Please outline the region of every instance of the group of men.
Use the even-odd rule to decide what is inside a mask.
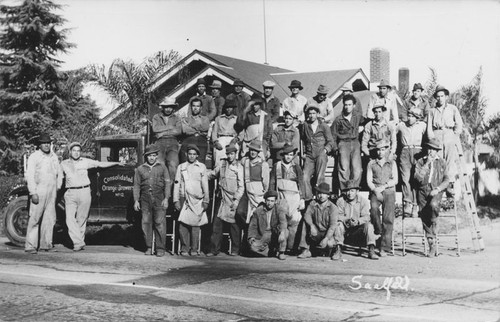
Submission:
[[[312,256],[311,250],[321,249],[335,260],[341,259],[343,242],[368,247],[368,258],[386,257],[391,251],[396,186],[401,178],[405,216],[421,216],[430,248],[429,256],[436,256],[435,238],[439,203],[454,174],[450,174],[459,153],[462,120],[456,107],[447,103],[448,90],[440,86],[435,91],[436,104],[432,109],[422,95],[423,87],[415,83],[412,96],[404,104],[403,114],[398,108],[396,95],[389,95],[391,86],[382,80],[378,92],[371,96],[366,114],[350,88],[343,88],[343,112],[335,118],[327,86],[319,85],[316,96],[308,99],[300,94],[303,89],[301,82],[294,79],[289,86],[291,94],[281,103],[273,94],[275,83],[268,81],[263,83],[263,94],[251,96],[243,91],[244,83],[239,79],[233,83],[233,92],[223,98],[220,93],[221,81],[215,80],[211,83],[212,95],[207,95],[205,79],[197,79],[197,95],[191,98],[187,117],[182,118],[177,115],[178,104],[168,97],[160,103],[161,112],[153,117],[153,130],[157,141],[145,153],[154,157],[149,166],[166,161],[168,170],[163,181],[168,185],[173,177],[173,203],[179,212],[180,255],[201,255],[199,240],[201,226],[209,222],[207,211],[210,201],[209,180],[217,178],[216,209],[213,216],[211,241],[207,256],[220,254],[222,232],[225,225],[229,227],[232,249],[229,255],[248,254],[286,258],[286,254],[298,254],[299,259]],[[341,193],[335,204],[330,197],[339,194],[324,179],[329,156],[335,158],[338,172],[332,183]],[[358,194],[364,172],[370,193],[368,201]],[[213,146],[213,169],[206,169],[206,153]],[[187,160],[178,165],[184,154]],[[147,254],[153,254],[155,250],[148,249]],[[161,249],[155,253],[162,255]]]
[[[223,98],[221,94],[222,83],[215,79],[210,86],[213,95],[206,94],[206,82],[201,77],[196,84],[197,94],[190,99],[187,117],[180,117],[177,112],[179,105],[169,97],[160,103],[161,112],[153,116],[152,127],[156,142],[145,149],[145,163],[136,168],[133,193],[135,211],[142,211],[142,224],[148,255],[165,256],[166,214],[168,207],[179,213],[180,256],[200,256],[200,227],[212,222],[212,230],[207,257],[220,254],[223,228],[228,225],[232,244],[231,255],[275,256],[283,261],[287,254],[298,254],[299,258],[310,258],[316,249],[339,261],[344,243],[368,247],[368,258],[375,259],[390,254],[395,205],[395,188],[401,178],[405,216],[420,216],[430,247],[429,257],[436,256],[435,238],[440,199],[456,174],[456,162],[461,150],[458,136],[463,128],[459,110],[447,102],[448,90],[438,85],[434,94],[437,103],[431,108],[422,95],[423,87],[415,83],[412,96],[404,104],[404,114],[397,110],[396,96],[389,95],[390,85],[381,80],[378,93],[372,94],[366,114],[351,88],[343,88],[343,108],[341,116],[334,117],[327,86],[319,85],[316,96],[308,99],[299,93],[303,88],[300,81],[294,79],[289,86],[291,94],[281,103],[273,94],[275,83],[264,81],[262,95],[245,93],[242,80],[234,80],[233,92]],[[87,168],[115,165],[81,158],[78,143],[69,145],[70,157],[59,166],[42,136],[39,152],[29,157],[27,174],[32,206],[25,251],[34,252],[38,249],[51,249],[51,235],[41,237],[39,247],[35,243],[37,227],[36,205],[54,200],[64,172],[68,189],[65,195],[68,227],[76,251],[83,248],[84,214],[90,203],[90,189],[85,177]],[[333,177],[334,192],[324,178],[329,157],[335,158],[338,175]],[[370,192],[368,201],[359,194],[363,173]],[[206,155],[213,146],[213,169],[206,169]],[[38,186],[44,176],[51,176],[51,186],[42,189]],[[208,182],[216,178],[216,198],[212,198]],[[212,219],[207,213],[211,202],[217,204]],[[334,203],[330,195],[337,195],[341,194]],[[156,241],[153,249],[153,234]]]

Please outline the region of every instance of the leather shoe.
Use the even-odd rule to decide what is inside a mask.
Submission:
[[[147,248],[147,249],[144,253],[144,255],[153,255],[152,250],[152,248]]]
[[[35,249],[26,249],[25,252],[31,254],[37,254],[37,250]]]
[[[163,257],[165,254],[165,250],[161,249],[160,249],[156,251],[156,256],[159,257]]]
[[[387,257],[387,253],[383,250],[380,250],[379,255],[381,257]]]
[[[308,258],[310,258],[312,255],[309,249],[304,249],[297,257],[301,259]]]
[[[341,259],[342,258],[342,254],[341,247],[340,245],[337,245],[335,249],[334,253],[331,259],[336,261]]]
[[[374,245],[369,245],[368,250],[369,248],[368,258],[373,260],[377,260],[380,258],[376,255],[375,250],[375,249]]]
[[[286,260],[286,255],[283,253],[279,253],[278,258],[280,260]]]

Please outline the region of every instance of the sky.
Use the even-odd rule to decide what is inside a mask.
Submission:
[[[369,53],[371,48],[382,47],[390,52],[391,67],[390,83],[397,84],[399,68],[405,67],[410,69],[410,84],[418,82],[424,84],[430,76],[429,67],[434,67],[438,75],[438,82],[453,91],[470,82],[482,65],[484,94],[489,100],[487,116],[500,111],[500,44],[500,1],[486,0],[465,1],[431,0],[414,1],[354,0],[240,0],[84,0],[54,0],[64,6],[61,13],[67,21],[64,27],[71,28],[68,39],[78,46],[59,58],[65,61],[61,68],[72,69],[83,67],[91,63],[109,65],[114,58],[131,59],[138,62],[160,50],[175,50],[184,56],[197,49],[261,63],[267,62],[272,65],[301,72],[360,68],[370,76]],[[105,114],[113,106],[101,95],[95,95]],[[264,43],[264,7],[266,24],[267,52]]]

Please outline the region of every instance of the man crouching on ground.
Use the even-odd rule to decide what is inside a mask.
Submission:
[[[261,256],[272,256],[278,245],[278,257],[281,261],[286,259],[285,253],[287,238],[287,221],[286,217],[288,210],[285,203],[276,203],[278,195],[276,191],[269,190],[264,196],[265,202],[260,204],[255,210],[251,217],[248,232],[248,241],[250,246],[250,250],[254,253]]]
[[[331,202],[328,198],[330,193],[330,186],[326,183],[322,182],[316,189],[316,200],[311,201],[307,208],[306,212],[303,219],[302,228],[301,241],[299,247],[303,250],[298,256],[298,258],[308,258],[312,256],[309,248],[311,244],[325,250],[329,253],[335,244],[333,237],[335,228],[339,217],[338,209],[336,205]]]
[[[359,195],[359,187],[355,180],[348,180],[343,191],[342,197],[337,200],[337,205],[339,213],[339,221],[333,237],[337,243],[332,260],[340,260],[342,256],[341,245],[345,243],[353,245],[368,246],[369,253],[368,258],[376,260],[379,258],[375,253],[375,247],[376,237],[373,226],[370,222],[370,206],[368,200]]]

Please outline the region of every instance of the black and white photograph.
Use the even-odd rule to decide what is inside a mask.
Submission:
[[[499,0],[0,0],[0,321],[408,321],[500,321],[500,16]]]

